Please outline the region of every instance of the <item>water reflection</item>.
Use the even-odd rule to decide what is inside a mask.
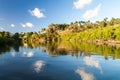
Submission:
[[[91,67],[94,67],[100,70],[101,73],[103,73],[101,66],[98,60],[96,60],[91,57],[84,57],[85,64]]]
[[[11,45],[6,45],[0,46],[0,54],[4,53],[5,52],[10,52],[12,50],[16,51],[14,52],[19,52],[19,47],[23,45],[20,44],[15,44]]]
[[[25,43],[22,45],[27,48],[29,46],[27,45],[29,44]]]
[[[36,61],[33,65],[34,69],[34,71],[37,73],[41,72],[42,68],[45,66],[45,62],[41,60]]]
[[[34,55],[35,54],[31,51],[29,52],[23,52],[22,56],[25,57],[33,57]]]
[[[104,45],[99,46],[97,45],[85,43],[71,42],[49,42],[51,43],[46,42],[44,43],[27,43],[23,44],[24,48],[25,47],[33,49],[31,48],[36,48],[40,47],[39,48],[44,50],[41,51],[45,52],[49,52],[48,53],[54,56],[57,55],[66,55],[70,54],[70,55],[78,57],[80,56],[84,56],[99,55],[104,56],[104,57],[106,60],[109,59],[110,55],[113,59],[117,59],[120,58],[120,48],[118,47],[111,47]],[[15,52],[19,52],[19,48],[21,45],[14,45],[10,46],[6,45],[7,46],[3,46],[1,47],[0,45],[0,54],[4,53],[5,52],[10,52],[12,48],[13,49],[15,49],[13,50],[15,51],[10,54],[14,57],[15,56]],[[23,52],[23,56],[26,57],[30,57],[34,56],[34,53],[32,52]]]
[[[85,68],[78,68],[76,71],[77,75],[78,73],[79,75],[80,76],[82,80],[95,80],[95,76],[91,73],[85,70]]]
[[[17,52],[13,51],[11,53],[12,57],[15,57],[16,53]]]
[[[120,74],[120,68],[119,70],[120,65],[119,64],[120,52],[120,48],[116,47],[110,47],[105,45],[99,46],[92,44],[83,43],[71,42],[52,42],[50,43],[47,42],[43,43],[25,43],[25,45],[21,46],[12,46],[0,47],[0,55],[3,57],[0,57],[0,80],[7,80],[11,79],[12,80],[17,80],[10,77],[19,77],[19,79],[26,80],[40,80],[38,79],[45,80],[111,80],[115,79],[116,80],[120,80],[120,77],[115,74]],[[46,63],[50,65],[46,67]],[[103,74],[100,74],[104,72],[104,76]],[[116,59],[117,60],[112,60],[112,59]],[[23,65],[25,66],[20,66]],[[52,58],[51,56],[52,54]]]
[[[120,58],[120,54],[119,51],[120,53],[120,48],[118,47],[111,47],[104,45],[98,45],[85,43],[71,42],[46,42],[44,43],[37,43],[39,44],[35,43],[28,43],[28,47],[30,48],[34,48],[39,47],[39,48],[44,47],[42,51],[46,52],[46,50],[49,54],[54,55],[65,55],[72,54],[70,55],[78,57],[81,56],[85,55],[84,56],[99,55],[104,56],[104,57],[106,60],[109,59],[110,55],[113,59],[117,59]]]

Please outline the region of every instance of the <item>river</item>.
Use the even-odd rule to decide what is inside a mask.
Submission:
[[[0,80],[120,80],[120,75],[119,77],[120,71],[120,48],[114,47],[109,47],[105,45],[98,46],[98,45],[83,43],[78,43],[65,42],[61,43],[54,43],[34,44],[25,44],[22,46],[1,46],[0,49]]]

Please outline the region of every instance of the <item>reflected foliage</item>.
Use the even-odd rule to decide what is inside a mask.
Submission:
[[[6,45],[0,46],[0,54],[4,53],[5,52],[10,52],[11,50],[12,49],[16,51],[17,52],[19,52],[19,47],[23,45],[18,44],[20,45],[15,44],[17,45],[11,44],[13,45]]]
[[[1,32],[0,33],[0,46],[1,44],[0,49],[0,54],[2,54],[4,52],[8,52],[12,49],[13,49],[17,52],[19,52],[19,47],[21,44],[20,34],[18,33],[13,34],[9,32],[3,31]]]
[[[76,42],[71,42],[67,41],[65,42],[52,42],[36,43],[30,43],[29,42],[28,47],[33,48],[37,48],[38,46],[41,50],[42,49],[43,52],[47,52],[51,55],[55,56],[56,54],[56,56],[59,55],[70,55],[78,57],[81,56],[87,56],[96,55],[100,55],[105,57],[105,59],[109,59],[107,58],[112,57],[113,59],[117,59],[120,58],[120,54],[119,51],[120,53],[120,48],[118,47],[112,47],[105,45],[96,45],[91,43],[79,42],[80,43]]]
[[[96,45],[91,43],[79,42],[80,43],[76,42],[71,42],[67,41],[65,42],[46,42],[42,43],[38,42],[30,43],[25,43],[22,45],[14,45],[14,44],[9,46],[9,45],[0,46],[0,54],[4,53],[5,52],[10,52],[11,49],[13,49],[17,52],[19,52],[19,47],[22,46],[33,49],[34,48],[38,48],[39,46],[40,50],[41,48],[43,52],[47,52],[51,55],[53,56],[64,55],[70,55],[78,57],[81,56],[86,56],[97,55],[104,56],[104,57],[106,60],[110,58],[108,57],[112,57],[114,59],[119,59],[120,57],[120,48],[118,47],[112,47],[105,45]]]

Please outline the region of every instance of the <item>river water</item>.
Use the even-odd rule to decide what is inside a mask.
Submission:
[[[116,47],[109,47],[104,45],[102,46],[98,46],[93,44],[79,43],[72,43],[64,42],[66,43],[61,43],[55,44],[57,43],[38,44],[40,45],[30,44],[32,45],[25,44],[22,46],[11,46],[13,47],[8,46],[2,47],[0,49],[0,80],[120,80],[120,75],[119,77],[120,71],[120,49]]]

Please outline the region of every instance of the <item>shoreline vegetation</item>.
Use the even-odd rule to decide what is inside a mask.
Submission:
[[[104,59],[108,59],[109,56],[112,56],[113,59],[117,59],[120,58],[119,51],[120,53],[120,18],[112,18],[112,19],[108,21],[106,17],[104,20],[100,21],[93,22],[87,21],[86,22],[82,21],[77,21],[73,23],[73,22],[69,24],[63,23],[65,24],[51,24],[46,28],[44,28],[38,32],[34,32],[18,33],[13,34],[9,32],[3,31],[0,32],[0,46],[1,44],[0,50],[1,48],[0,54],[2,54],[2,52],[9,51],[10,51],[11,47],[13,49],[15,49],[15,51],[19,51],[19,46],[22,46],[32,48],[41,47],[44,52],[46,52],[46,50],[49,54],[58,55],[66,55],[70,53],[74,56],[79,57],[77,56],[82,55],[84,54],[81,54],[85,51],[86,55],[85,53],[84,55],[88,56],[90,56],[93,54],[98,55],[102,55],[106,58]],[[5,48],[7,49],[4,49]],[[98,54],[95,54],[96,53]]]
[[[48,52],[51,56],[52,57],[54,57],[62,55],[71,55],[78,58],[80,56],[91,56],[93,55],[98,56],[102,56],[105,60],[109,60],[110,56],[112,60],[116,59],[120,59],[120,53],[119,55],[120,49],[119,47],[110,47],[106,45],[95,45],[91,43],[81,42],[83,43],[79,42],[73,42],[65,41],[63,42],[49,42],[45,43],[47,42],[39,43],[41,42],[27,43],[23,43],[23,45],[13,45],[9,46],[9,45],[2,47],[4,46],[0,46],[0,55],[4,53],[5,52],[10,52],[12,50],[14,52],[13,50],[15,50],[15,52],[19,52],[19,50],[22,46],[22,48],[26,48],[31,49],[38,48],[42,50],[42,52],[46,52],[44,53]]]
[[[33,32],[19,33],[11,34],[10,32],[2,31],[0,33],[0,45],[9,45],[14,44],[29,43],[34,42],[32,43],[43,42],[56,42],[61,41],[78,42],[84,42],[93,43],[97,45],[102,45],[104,44],[110,46],[115,46],[120,47],[120,18],[113,18],[110,20],[109,20],[106,18],[105,18],[101,21],[92,22],[88,21],[80,21],[72,22],[69,24],[63,23],[65,24],[51,24],[46,28],[44,28],[38,32]]]

